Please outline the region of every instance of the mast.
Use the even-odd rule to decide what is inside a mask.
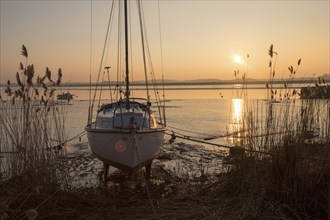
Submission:
[[[128,27],[127,4],[127,0],[124,0],[124,11],[125,29],[125,57],[126,71],[125,69],[126,77],[125,76],[126,89],[125,96],[127,100],[126,103],[126,109],[129,109],[129,98],[130,94],[129,89],[129,70],[128,45]]]

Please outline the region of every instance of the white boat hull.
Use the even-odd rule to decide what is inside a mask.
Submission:
[[[136,130],[132,132],[129,130],[93,128],[93,123],[91,126],[87,126],[86,129],[88,138],[92,152],[102,161],[106,164],[110,165],[129,173],[132,173],[144,166],[151,163],[158,155],[161,147],[164,141],[164,134],[165,130],[164,128],[158,129],[152,129]]]

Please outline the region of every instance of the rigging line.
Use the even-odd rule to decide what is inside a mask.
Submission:
[[[144,21],[145,21],[143,10],[143,6],[140,0],[138,2],[139,15],[140,21],[140,26],[142,45],[143,57],[145,73],[146,87],[148,99],[150,99],[149,91],[148,76],[146,64],[146,53],[144,52],[148,51],[147,52],[149,63],[149,68],[151,69],[151,73],[153,85],[154,87],[155,97],[157,101],[157,104],[160,99],[157,91],[158,91],[157,86],[156,88],[156,83],[154,79],[155,76],[154,71],[155,73],[152,63],[152,61],[149,46],[147,35],[147,33],[146,26]]]
[[[126,108],[128,111],[130,107],[129,104],[129,95],[130,97],[129,90],[129,58],[128,53],[129,55],[128,46],[128,24],[127,7],[127,0],[125,0],[124,3],[124,20],[125,38],[125,82],[126,84],[125,97],[127,100],[126,104]]]
[[[104,79],[105,71],[103,71],[101,83],[100,88],[99,97],[98,101],[99,99],[99,103],[98,106],[100,106],[100,102],[102,95],[103,89],[103,85]]]
[[[151,70],[151,77],[154,93],[158,109],[159,115],[161,118],[162,116],[162,112],[160,108],[161,104],[161,99],[158,91],[157,84],[155,76],[155,73],[152,61],[149,45],[147,36],[146,31],[147,33],[146,29],[144,29],[145,37],[146,46],[145,49],[147,52],[149,62],[149,66]]]
[[[160,6],[160,1],[158,0],[158,24],[159,28],[160,44],[160,53],[161,65],[162,83],[163,101],[163,116],[164,124],[166,127],[166,123],[165,104],[165,95],[164,78],[164,74],[163,57],[163,53],[162,38],[161,23]]]
[[[132,19],[131,14],[132,16],[132,10],[130,2],[128,5],[129,9],[129,14],[128,12],[129,18],[129,33],[130,33],[129,37],[129,41],[130,51],[132,53],[129,53],[130,59],[129,68],[130,66],[130,74],[131,80],[128,80],[128,84],[130,87],[129,94],[133,96],[134,98],[134,84],[130,84],[130,82],[134,82],[134,78],[133,61],[133,51],[132,34]],[[132,95],[131,93],[132,91]]]
[[[142,45],[143,61],[144,68],[145,78],[146,85],[147,99],[150,100],[149,90],[148,79],[147,73],[146,60],[145,50],[144,39],[144,34],[145,34],[143,30],[142,9],[142,5],[141,1],[137,1],[138,7],[139,18],[140,24],[141,41]]]
[[[2,88],[1,90],[2,83],[2,79],[1,77],[2,73],[1,68],[2,70],[1,66],[2,67],[1,63],[2,59],[1,60],[2,56],[2,49],[1,38],[0,41],[0,101],[2,98],[2,94],[1,96]],[[2,24],[1,19],[1,15],[0,18],[0,32],[1,30],[1,22]],[[0,12],[1,10],[1,2],[3,1],[0,1]]]
[[[89,73],[90,71],[89,80],[89,102],[88,115],[87,124],[90,124],[91,122],[92,117],[91,114],[91,90],[92,67],[92,41],[93,23],[93,0],[91,0],[91,3],[90,8],[91,6],[90,14],[91,18],[90,19],[90,49],[89,66]]]
[[[121,100],[121,86],[122,82],[121,75],[121,65],[122,67],[121,56],[122,58],[121,53],[122,49],[120,48],[122,47],[121,42],[122,37],[121,36],[121,23],[122,25],[121,18],[121,13],[120,6],[121,2],[117,3],[119,4],[118,9],[119,7],[118,14],[118,21],[117,28],[118,26],[117,34],[118,32],[117,41],[117,73],[116,90],[115,88],[116,94],[116,100],[119,100],[119,97]]]
[[[146,38],[146,46],[147,44],[146,49],[148,53],[149,63],[149,64],[151,71],[150,73],[153,87],[155,98],[157,102],[157,103],[161,101],[158,90],[157,83],[155,75],[155,73],[153,65],[150,51],[147,36]]]
[[[111,87],[110,81],[109,68],[111,68],[107,63],[109,53],[110,43],[109,44],[111,36],[112,35],[109,35],[107,47],[106,52],[107,50],[106,55],[104,61],[104,69],[108,70],[107,71],[108,79],[108,84],[110,96],[111,103],[112,102],[112,98]],[[111,31],[113,23],[113,18],[111,21],[110,28]],[[103,86],[104,80],[104,76],[103,74],[102,85],[100,86]],[[101,98],[101,95],[100,96]]]
[[[108,38],[110,29],[111,19],[113,15],[114,3],[114,1],[113,0],[110,13],[107,28],[106,35],[105,39],[102,53],[101,60],[98,73],[96,86],[95,87],[93,99],[93,103],[95,102],[96,95],[97,91],[97,87],[99,86],[99,82],[100,78],[102,65],[104,61],[104,57],[107,43],[108,43]],[[93,105],[92,103],[92,107],[93,109],[94,104]],[[98,104],[99,105],[100,103],[100,99]]]
[[[108,69],[107,70],[108,79],[108,83],[109,89],[110,97],[111,103],[113,101],[112,94],[111,85],[110,78],[110,74],[109,69],[112,68],[108,66],[104,68]]]
[[[152,77],[151,79],[154,87],[155,95],[156,99],[159,99],[159,97],[156,92],[158,89],[157,90],[157,85],[155,77],[155,73],[153,65],[152,58],[149,46],[147,34],[146,25],[145,25],[143,26],[142,26],[144,33],[144,39],[143,43],[145,43],[145,45],[144,49],[147,53],[147,57],[149,61],[149,65],[151,77]],[[142,14],[142,18],[144,22],[145,21],[144,14]],[[142,8],[141,10],[143,10]]]
[[[145,46],[143,47],[144,59],[144,63],[145,65],[146,66],[146,60],[145,51],[147,52],[149,63],[149,68],[151,69],[151,73],[152,79],[151,77],[153,84],[154,88],[153,88],[155,93],[155,97],[157,101],[158,111],[159,109],[159,115],[162,116],[161,112],[160,111],[160,105],[158,104],[160,100],[159,94],[157,89],[155,77],[154,70],[152,63],[148,41],[146,28],[145,25],[140,25],[141,31],[142,34],[143,32],[145,33],[141,35],[143,39],[142,40],[142,41]],[[141,3],[140,2],[139,9],[142,13],[138,14],[140,15],[141,23],[142,24],[144,24],[145,18],[144,20],[143,8]],[[148,97],[151,95],[149,95],[148,82],[147,71],[145,71],[147,89]],[[145,69],[147,68],[145,67]]]
[[[147,36],[145,33],[146,47],[146,48],[148,56],[149,62],[149,66],[151,70],[151,77],[154,93],[156,101],[159,114],[160,117],[162,117],[162,111],[160,109],[161,103],[159,94],[157,86],[156,77],[155,79],[155,74],[152,62],[149,46]],[[146,34],[146,29],[145,32]],[[161,119],[162,121],[162,118]]]

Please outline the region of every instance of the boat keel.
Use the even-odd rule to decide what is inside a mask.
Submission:
[[[103,178],[105,185],[109,179],[109,172],[110,164],[103,162]],[[150,179],[151,175],[151,168],[153,160],[152,162],[152,160],[148,162],[150,163],[145,164],[145,177],[146,179]],[[138,169],[133,169],[135,170],[121,170],[124,172],[128,174],[128,175],[132,175],[137,172]]]

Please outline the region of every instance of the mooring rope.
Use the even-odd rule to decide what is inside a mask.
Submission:
[[[243,147],[237,146],[232,146],[220,144],[218,144],[202,140],[195,139],[188,136],[177,135],[173,130],[172,133],[166,132],[164,133],[171,136],[170,143],[172,139],[173,140],[172,142],[176,139],[174,138],[179,138],[187,140],[194,142],[210,145],[214,146],[219,147],[230,149],[239,149],[245,152],[256,153],[265,154],[275,156],[273,155],[285,154],[283,153],[272,152],[259,150],[247,149]],[[303,159],[316,160],[329,160],[329,158],[327,157],[308,157],[301,155],[296,155],[292,157]]]
[[[49,150],[61,150],[64,145],[69,142],[76,139],[79,139],[86,134],[86,131],[84,131],[80,133],[65,141],[60,143],[60,144],[54,146],[43,148],[45,149],[36,149],[32,151],[38,152],[36,151]],[[2,154],[19,153],[19,151],[1,151],[0,149],[0,155]],[[50,139],[53,141],[55,141],[59,142],[59,140]],[[25,151],[28,152],[30,151]]]
[[[151,207],[155,217],[156,217],[157,220],[159,219],[158,213],[156,212],[152,199],[151,195],[145,175],[147,175],[145,174],[141,176],[143,177],[142,178],[145,184],[145,186],[149,200]],[[133,142],[138,161],[140,163],[139,151],[139,147],[137,142],[135,134],[136,134],[136,128],[133,128],[132,131],[133,138]]]
[[[214,137],[214,139],[217,138],[225,137],[229,136],[227,134],[221,135],[215,137],[213,136],[215,135],[211,136],[208,134],[199,132],[191,131],[184,129],[171,126],[167,126],[167,127],[172,129],[181,131],[189,133],[203,136],[208,137],[206,136],[210,137]],[[189,135],[185,135],[190,137],[192,136]],[[198,138],[196,137],[195,137],[196,139]],[[183,135],[182,133],[181,135]],[[204,137],[203,139],[205,139]]]

